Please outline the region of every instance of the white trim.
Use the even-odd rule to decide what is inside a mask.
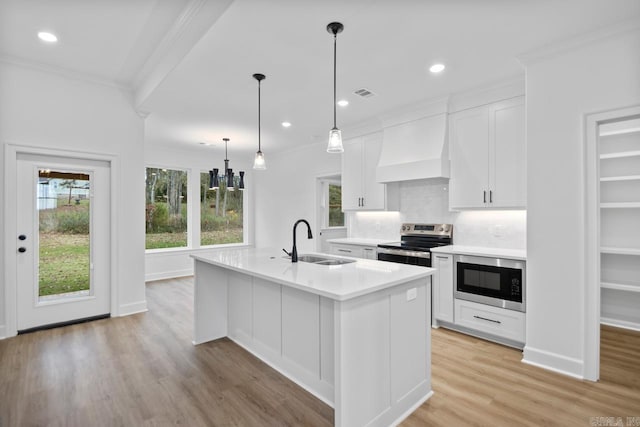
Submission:
[[[37,146],[15,144],[7,142],[5,146],[4,203],[4,216],[5,220],[4,229],[5,236],[4,277],[5,305],[5,328],[4,335],[8,337],[17,335],[17,271],[16,267],[17,259],[16,252],[7,249],[15,246],[14,236],[17,222],[17,214],[15,209],[9,209],[10,206],[15,206],[17,198],[16,181],[18,154],[27,154],[102,161],[109,163],[110,175],[110,199],[111,209],[110,222],[111,234],[110,271],[111,276],[110,291],[110,310],[112,316],[119,316],[118,291],[119,283],[118,278],[117,223],[117,200],[119,177],[118,168],[119,156],[111,154],[62,149],[54,149]]]
[[[583,375],[585,379],[595,381],[599,380],[600,354],[600,324],[605,323],[605,319],[601,319],[601,287],[600,254],[608,250],[600,246],[600,205],[599,154],[598,145],[600,124],[640,115],[640,106],[626,108],[590,114],[584,117],[585,171],[585,250],[584,254],[585,264],[585,285],[583,342],[584,346],[584,368]],[[625,321],[615,321],[615,326],[622,325]],[[611,318],[606,322],[614,322]]]
[[[175,278],[193,276],[194,274],[194,268],[188,269],[167,271],[156,273],[150,273],[145,275],[145,282],[149,282],[158,280],[171,279]]]
[[[523,353],[523,358],[521,362],[534,366],[572,377],[574,378],[583,379],[582,373],[584,368],[582,359],[572,358],[542,350],[535,349],[529,346],[525,346]]]
[[[547,58],[578,49],[606,39],[620,36],[630,32],[640,31],[640,24],[636,17],[628,20],[601,28],[597,30],[566,39],[557,41],[527,52],[521,54],[516,57],[524,66],[528,66]]]
[[[121,317],[141,313],[148,311],[146,299],[140,302],[124,304],[119,307],[119,312],[118,317]]]
[[[0,340],[7,338],[5,334],[5,325],[0,325]]]
[[[93,75],[85,73],[81,73],[65,68],[52,65],[5,54],[0,55],[0,63],[1,63],[46,73],[54,74],[68,79],[80,81],[87,83],[95,84],[117,89],[127,94],[130,98],[133,96],[131,87],[119,83],[100,76]]]
[[[604,317],[602,316],[600,320],[602,325],[606,325],[629,330],[638,331],[640,332],[640,323],[627,321],[623,320]]]
[[[390,424],[390,426],[394,427],[399,425],[415,411],[424,403],[428,400],[434,395],[434,391],[430,391],[430,392],[413,405],[406,411],[400,415],[397,419]]]

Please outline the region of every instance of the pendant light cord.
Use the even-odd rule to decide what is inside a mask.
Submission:
[[[262,81],[258,80],[258,130],[259,144],[259,148],[258,152],[261,152],[261,82]]]
[[[335,33],[334,36],[334,68],[333,72],[334,76],[334,103],[333,107],[334,111],[334,128],[336,128],[336,75],[336,68],[337,56],[336,52],[337,48],[337,33]]]

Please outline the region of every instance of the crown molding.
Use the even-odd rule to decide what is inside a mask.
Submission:
[[[526,89],[524,72],[513,77],[495,82],[491,84],[487,84],[463,91],[452,94],[449,103],[449,114],[499,101],[525,95]]]
[[[11,55],[4,54],[0,54],[0,63],[19,67],[56,75],[69,79],[80,81],[87,83],[104,86],[119,90],[128,95],[131,95],[131,88],[115,81],[89,74],[75,71],[65,68],[26,59]]]
[[[636,32],[640,33],[640,21],[636,18],[603,27],[597,30],[581,34],[577,36],[557,41],[518,55],[516,59],[525,67],[536,63],[542,60],[581,48],[588,45],[608,39],[622,36],[631,33]]]

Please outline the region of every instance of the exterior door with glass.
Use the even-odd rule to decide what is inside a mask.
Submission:
[[[69,159],[29,154],[19,154],[17,164],[17,277],[17,328],[19,332],[35,328],[109,315],[110,311],[110,164],[104,161]]]

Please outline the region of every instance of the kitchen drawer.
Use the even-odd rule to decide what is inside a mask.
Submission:
[[[336,255],[351,257],[362,258],[364,257],[362,247],[354,245],[331,243],[330,246],[330,253]]]
[[[454,322],[457,325],[509,339],[515,341],[525,343],[525,313],[477,303],[463,300],[455,299]]]

